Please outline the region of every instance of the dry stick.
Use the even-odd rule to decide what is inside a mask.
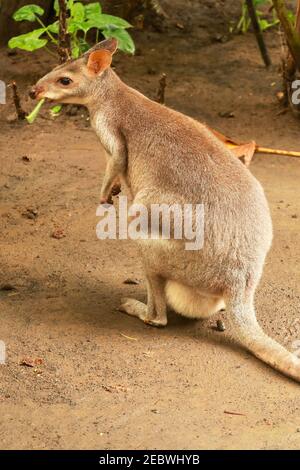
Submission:
[[[65,0],[59,0],[59,42],[58,51],[60,58],[61,63],[63,63],[70,59],[71,59],[71,41],[69,33],[68,35],[67,22],[67,8]]]
[[[269,67],[271,64],[271,60],[266,47],[263,36],[257,16],[256,10],[253,3],[253,0],[246,0],[247,7],[254,31],[256,38],[261,54],[262,57],[266,67]]]
[[[300,157],[300,152],[298,151],[291,151],[271,148],[259,146],[260,145],[255,144],[255,153],[273,154],[278,155],[296,157]],[[228,148],[233,149],[247,145],[247,143],[243,142],[238,142],[207,126],[206,126],[215,136],[225,144]]]
[[[288,38],[285,29],[283,34],[281,35],[282,63],[282,70],[284,91],[285,105],[289,104],[291,109],[293,113],[299,116],[300,110],[299,106],[295,105],[292,101],[292,84],[294,80],[296,80],[297,73],[297,69],[299,70],[299,64],[297,68],[295,59],[295,55],[288,42]],[[295,27],[295,33],[300,40],[300,0],[298,0]],[[283,36],[285,40],[282,40]]]
[[[159,81],[159,87],[156,101],[161,104],[165,104],[165,92],[167,84],[167,77],[165,73],[163,73]]]
[[[300,152],[298,151],[292,151],[277,149],[259,146],[257,144],[255,147],[255,153],[271,154],[285,156],[296,157],[300,158]],[[226,141],[222,140],[230,149],[234,149],[247,144],[242,143],[235,143],[229,139],[229,140]]]
[[[167,18],[167,15],[163,8],[158,0],[148,0],[148,8],[152,10],[157,16],[159,16],[163,18]]]
[[[272,154],[285,156],[296,157],[300,157],[300,152],[294,151],[281,150],[279,149],[268,148],[257,146],[255,150],[256,153]]]
[[[14,81],[13,80],[9,86],[12,88],[13,95],[13,99],[17,115],[18,119],[20,120],[24,120],[26,116],[26,112],[22,109],[21,103],[18,91],[16,82]]]
[[[285,34],[287,43],[296,65],[300,71],[300,35],[296,28],[294,28],[289,18],[289,16],[284,0],[273,0],[273,4]],[[298,20],[297,21],[296,27],[300,26]],[[298,2],[298,13],[299,11],[299,0]]]

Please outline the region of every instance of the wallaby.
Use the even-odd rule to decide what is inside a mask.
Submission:
[[[252,174],[206,126],[182,114],[150,100],[140,93],[124,84],[111,68],[112,57],[117,48],[117,40],[109,39],[98,44],[78,59],[70,61],[56,68],[36,83],[30,94],[32,98],[47,98],[56,102],[81,104],[88,108],[92,125],[108,154],[108,161],[101,192],[101,203],[110,201],[112,187],[118,178],[130,189],[134,202],[149,207],[154,203],[205,204],[204,247],[197,251],[185,250],[183,240],[138,240],[147,282],[147,305],[134,299],[123,299],[121,310],[151,325],[164,327],[167,323],[167,304],[178,313],[193,318],[206,318],[220,310],[224,305],[235,321],[240,343],[260,359],[293,379],[300,381],[300,359],[265,334],[257,322],[254,305],[254,294],[262,273],[264,262],[272,240],[272,225],[269,209],[262,187]]]

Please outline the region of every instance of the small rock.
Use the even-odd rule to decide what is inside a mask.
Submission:
[[[225,43],[228,42],[229,38],[227,35],[218,34],[214,34],[216,35],[212,36],[212,41],[221,43]]]
[[[11,284],[4,284],[0,286],[0,290],[3,291],[13,291],[17,289]]]
[[[217,331],[222,332],[224,332],[226,329],[224,322],[221,320],[217,320]]]
[[[26,155],[22,156],[21,158],[23,162],[28,163],[31,161],[30,157]]]
[[[63,229],[56,229],[51,235],[51,237],[57,239],[61,239],[65,237],[66,237],[66,235]]]
[[[148,67],[147,69],[147,73],[150,75],[155,75],[157,72],[157,70],[152,67]]]
[[[125,280],[124,283],[125,284],[132,285],[136,285],[140,284],[140,281],[136,279],[133,279],[129,278]]]
[[[297,219],[298,217],[298,215],[297,214],[293,214],[291,217],[294,219]]]
[[[22,214],[24,218],[25,217],[29,219],[34,220],[38,217],[38,211],[35,209],[28,208],[30,209],[26,209],[26,211]]]
[[[222,112],[222,111],[217,114],[222,118],[234,118],[235,116],[234,112],[230,111],[226,111]]]

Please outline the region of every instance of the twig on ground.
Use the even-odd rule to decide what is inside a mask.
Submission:
[[[243,413],[242,413],[227,411],[225,409],[224,414],[227,414],[237,416],[247,416]]]
[[[9,87],[11,87],[13,95],[13,99],[18,119],[19,120],[25,120],[26,116],[26,112],[22,109],[20,98],[18,91],[17,85],[15,81],[12,81],[9,85]]]
[[[165,104],[165,92],[167,85],[167,75],[164,73],[163,72],[159,81],[159,87],[156,101],[161,104]]]

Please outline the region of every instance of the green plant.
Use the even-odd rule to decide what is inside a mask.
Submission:
[[[90,47],[87,40],[87,35],[90,30],[96,31],[97,39],[100,32],[106,38],[114,38],[118,39],[119,48],[125,52],[133,54],[135,50],[134,43],[130,35],[126,30],[132,26],[126,20],[112,15],[103,14],[100,3],[99,2],[83,5],[80,1],[74,0],[67,0],[67,8],[69,12],[69,17],[67,20],[67,26],[71,39],[72,58],[77,58]],[[9,48],[18,48],[29,51],[33,51],[40,48],[47,47],[48,43],[58,46],[59,24],[58,20],[47,26],[42,22],[41,17],[44,13],[43,8],[34,4],[30,4],[22,7],[14,13],[13,18],[16,21],[21,21],[38,22],[41,27],[28,33],[11,38],[8,44]],[[59,16],[59,7],[58,0],[55,0],[54,5],[55,12],[57,17]]]
[[[269,5],[271,10],[272,4],[272,0],[254,0],[253,2],[255,7],[258,19],[259,24],[262,31],[263,31],[278,24],[279,22],[275,12],[272,8],[272,19],[270,20],[265,17],[266,16],[265,12],[261,11],[260,8]],[[248,10],[245,0],[242,5],[242,13],[240,19],[238,23],[234,29],[238,32],[245,33],[248,31],[251,24],[251,21],[249,17]]]
[[[106,39],[112,37],[118,39],[118,48],[125,52],[133,54],[135,51],[135,46],[133,41],[127,30],[131,26],[127,21],[115,16],[103,14],[100,3],[98,2],[83,5],[80,1],[74,0],[67,0],[66,5],[69,12],[69,17],[67,20],[67,27],[71,40],[71,49],[72,57],[76,59],[90,48],[90,46],[87,40],[87,35],[90,30],[96,31],[97,43],[100,32]],[[38,22],[41,27],[28,33],[11,38],[8,44],[9,48],[17,48],[29,51],[33,51],[41,48],[46,47],[49,52],[54,53],[47,47],[49,43],[59,48],[59,22],[58,20],[47,26],[43,22],[40,17],[44,14],[44,10],[39,6],[34,4],[30,4],[22,7],[14,13],[13,18],[16,21],[21,21]],[[36,119],[45,100],[41,100],[26,118],[31,125]],[[61,106],[56,106],[49,111],[52,117],[58,116],[61,110]],[[57,18],[59,15],[59,5],[58,0],[55,0],[54,5],[55,12]]]

